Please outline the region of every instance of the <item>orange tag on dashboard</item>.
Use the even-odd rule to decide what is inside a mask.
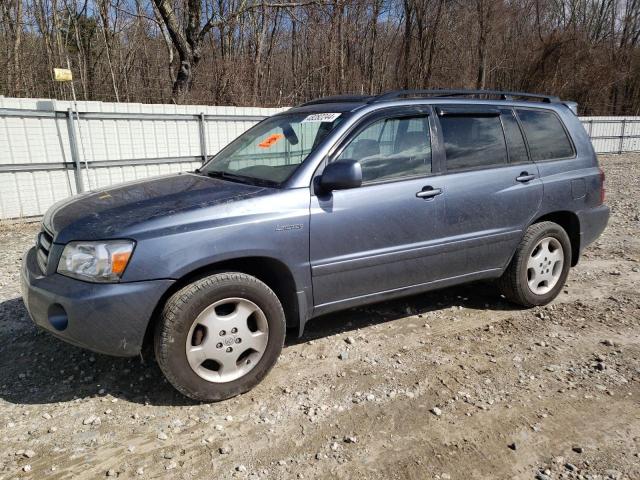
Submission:
[[[277,133],[278,134],[273,134],[266,138],[266,139],[257,145],[261,148],[269,148],[279,141],[279,140],[283,138],[284,136],[283,134]]]

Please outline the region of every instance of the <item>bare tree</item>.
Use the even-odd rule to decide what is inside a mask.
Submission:
[[[361,0],[0,0],[0,63],[6,75],[0,76],[0,95],[70,98],[69,86],[52,81],[52,69],[70,60],[79,97],[94,100],[228,104],[237,105],[290,105],[312,97],[350,92],[371,94],[396,88],[475,87],[548,92],[578,101],[584,113],[631,114],[640,112],[640,0]]]

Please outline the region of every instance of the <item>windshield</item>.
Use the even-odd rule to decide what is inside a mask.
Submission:
[[[313,113],[305,112],[279,115],[266,119],[244,133],[216,155],[204,166],[199,170],[204,174],[249,183],[277,186],[289,178],[298,167],[321,142],[343,119],[343,113]]]

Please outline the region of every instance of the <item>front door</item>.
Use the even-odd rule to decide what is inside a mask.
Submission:
[[[437,237],[436,232],[442,206],[439,192],[429,192],[432,168],[431,140],[428,114],[421,109],[409,113],[405,107],[401,113],[390,111],[366,120],[338,149],[331,161],[358,160],[363,168],[363,183],[361,187],[314,196],[311,200],[310,247],[314,303],[318,313],[338,304],[345,306],[365,303],[368,297],[385,292],[393,292],[429,281],[435,274],[429,261],[430,249]]]

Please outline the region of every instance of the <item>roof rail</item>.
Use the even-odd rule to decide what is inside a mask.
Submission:
[[[298,106],[305,106],[322,104],[333,103],[365,102],[367,102],[374,97],[367,95],[334,95],[336,96],[331,96],[319,98],[306,102]]]
[[[433,89],[431,90],[399,90],[387,92],[371,98],[368,103],[375,103],[393,100],[405,97],[445,97],[468,96],[496,96],[503,100],[513,100],[519,98],[523,99],[527,98],[539,100],[546,103],[556,103],[560,102],[560,98],[556,96],[519,92],[514,92],[494,90],[469,90],[461,89],[457,90],[439,89]]]

